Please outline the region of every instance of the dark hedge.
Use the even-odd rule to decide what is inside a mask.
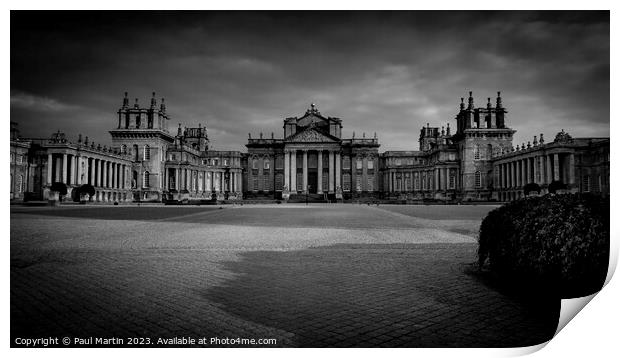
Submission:
[[[490,212],[483,221],[480,228],[478,255],[480,268],[488,259],[490,271],[506,285],[535,290],[544,289],[566,298],[588,295],[598,291],[602,288],[607,272],[609,258],[610,218],[609,198],[585,194],[563,194],[526,198],[509,203]]]

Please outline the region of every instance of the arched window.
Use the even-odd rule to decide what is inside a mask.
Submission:
[[[134,144],[132,148],[133,155],[134,159],[135,162],[139,161],[139,156],[138,145]]]
[[[475,174],[475,186],[476,188],[480,188],[482,184],[481,181],[481,175],[480,171],[476,171]]]
[[[17,179],[17,191],[18,193],[22,193],[23,191],[23,175],[19,175]]]
[[[257,159],[253,159],[252,162],[252,169],[258,169],[258,161]]]
[[[264,167],[263,169],[267,171],[270,169],[270,161],[267,159],[265,159],[263,163],[264,163]]]
[[[474,152],[474,160],[479,160],[480,158],[480,149],[478,145],[475,145],[473,150]]]
[[[143,175],[143,188],[148,188],[150,185],[149,179],[150,173],[147,171],[145,171]]]
[[[144,148],[144,153],[143,157],[145,161],[151,160],[150,159],[150,149],[149,145],[145,145]]]

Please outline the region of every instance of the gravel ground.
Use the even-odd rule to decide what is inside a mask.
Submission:
[[[513,346],[537,344],[551,338],[557,323],[555,307],[543,315],[533,313],[531,308],[492,290],[464,272],[467,265],[474,261],[480,215],[494,207],[416,207],[340,205],[248,205],[231,207],[141,207],[13,208],[11,214],[11,337],[65,336],[70,337],[147,337],[158,347],[157,338],[181,337],[277,338],[267,346],[384,346],[391,347],[454,346]],[[198,344],[202,346],[236,346],[230,344]],[[446,220],[444,212],[455,218]]]

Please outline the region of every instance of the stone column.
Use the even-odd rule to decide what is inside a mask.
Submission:
[[[307,193],[308,191],[308,157],[308,150],[304,148],[303,153],[302,172],[303,182],[302,190],[303,188],[303,193]]]
[[[102,186],[102,164],[101,160],[98,160],[95,165],[96,169],[95,181],[93,185],[98,187]]]
[[[103,164],[103,181],[102,186],[106,188],[109,188],[109,177],[108,164],[110,164],[106,161],[104,161]]]
[[[529,173],[528,169],[529,163],[529,158],[524,158],[526,159],[522,160],[522,183],[523,187],[525,185],[529,182],[529,178],[528,173]]]
[[[68,184],[67,183],[67,154],[63,154],[62,157],[62,166],[61,179],[62,183]]]
[[[179,181],[179,168],[177,167],[178,168],[174,168],[175,172],[175,182],[174,189],[178,191],[180,190]]]
[[[571,153],[569,154],[568,173],[568,177],[570,186],[575,184],[575,160],[574,155],[575,154]]]
[[[47,184],[50,185],[52,184],[52,176],[53,170],[52,172],[53,166],[53,157],[51,153],[48,153],[47,168]]]
[[[112,188],[116,189],[117,187],[117,163],[113,162],[111,163],[112,167],[111,169],[112,173]]]
[[[94,163],[95,159],[93,158],[91,158],[89,162],[89,167],[90,175],[88,183],[94,186],[95,171],[95,167]]]
[[[336,152],[335,155],[335,161],[336,161],[335,165],[336,173],[335,184],[336,188],[340,187],[342,190],[341,183],[341,156],[340,152]]]
[[[297,185],[296,181],[297,177],[297,171],[296,150],[292,150],[290,154],[291,156],[291,179],[290,177],[291,183],[291,192],[296,193],[297,193]]]
[[[334,193],[335,188],[334,185],[334,155],[333,151],[330,150],[328,153],[329,158],[328,171],[328,181],[329,185],[328,189],[329,193]]]
[[[101,173],[99,174],[100,180],[100,186],[102,187],[106,187],[107,180],[106,176],[107,170],[107,162],[102,160],[99,160],[100,165],[101,169]]]
[[[551,155],[547,155],[545,158],[546,162],[546,172],[547,184],[550,184],[553,180],[552,174],[551,159]]]
[[[556,180],[560,180],[559,161],[559,154],[555,153],[553,157],[553,179]]]
[[[434,188],[432,188],[436,191],[438,191],[440,187],[440,179],[439,170],[440,169],[436,168],[434,170],[435,173],[434,178]]]
[[[322,159],[322,150],[319,150],[317,156],[318,156],[317,169],[318,174],[317,177],[317,191],[318,195],[323,193],[322,184],[322,177],[323,169],[322,164],[323,166]]]
[[[284,184],[287,189],[288,187],[290,191],[291,190],[290,185],[290,154],[289,150],[285,150],[284,165]]]

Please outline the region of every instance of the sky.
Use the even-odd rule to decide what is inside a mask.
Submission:
[[[526,143],[542,132],[548,142],[563,128],[574,137],[608,137],[610,133],[610,41],[609,12],[576,11],[434,12],[427,11],[363,12],[217,12],[11,11],[11,106],[11,121],[17,122],[22,136],[46,138],[59,129],[75,142],[79,133],[102,145],[112,143],[108,131],[117,127],[117,112],[125,91],[147,108],[152,92],[165,100],[173,134],[179,124],[190,127],[206,124],[213,149],[245,151],[248,134],[282,137],[284,117],[301,117],[313,102],[323,115],[342,118],[343,137],[378,135],[381,150],[418,150],[419,129],[426,125],[455,127],[460,98],[472,91],[476,106],[484,107],[489,96],[494,104],[497,92],[501,90],[507,125],[516,130],[514,144]]]

